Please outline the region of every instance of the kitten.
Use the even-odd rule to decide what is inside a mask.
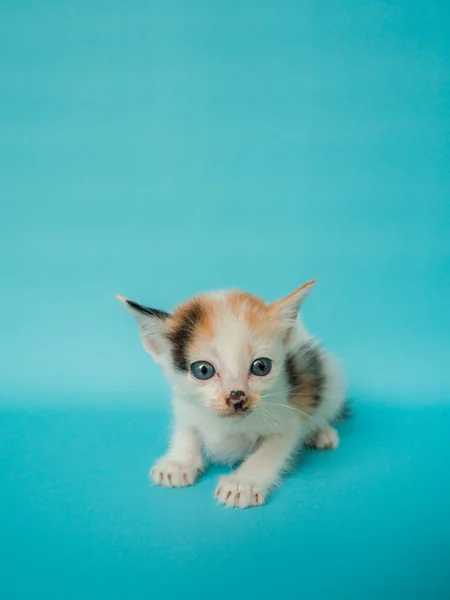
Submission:
[[[150,474],[155,483],[169,487],[182,487],[194,484],[204,470],[204,456],[213,462],[242,463],[235,471],[219,480],[215,494],[218,502],[230,507],[244,508],[264,504],[271,489],[277,484],[296,452],[307,442],[318,448],[335,449],[339,444],[338,432],[329,425],[343,412],[345,397],[344,380],[331,356],[324,352],[297,318],[299,307],[315,282],[310,281],[285,298],[268,305],[252,295],[237,291],[212,292],[200,295],[178,306],[172,314],[140,305],[122,296],[116,295],[137,320],[143,346],[162,367],[173,389],[174,426],[169,451],[154,466]]]

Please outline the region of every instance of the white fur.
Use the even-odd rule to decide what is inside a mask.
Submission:
[[[199,340],[195,345],[195,355],[189,356],[190,361],[205,360],[211,363],[221,375],[206,381],[198,381],[191,374],[175,370],[164,337],[159,334],[164,324],[139,314],[135,315],[141,330],[144,346],[161,364],[173,388],[174,429],[169,450],[157,463],[151,471],[152,480],[159,485],[179,487],[193,484],[204,468],[204,460],[230,464],[241,463],[233,473],[220,479],[215,494],[218,502],[229,507],[244,508],[263,504],[272,488],[277,485],[295,454],[304,443],[312,440],[318,448],[335,448],[338,442],[337,433],[329,427],[340,411],[345,399],[345,382],[334,359],[326,353],[321,354],[321,363],[324,380],[320,402],[315,412],[309,415],[289,404],[289,385],[283,368],[286,355],[301,353],[301,348],[313,340],[300,321],[296,322],[289,337],[282,332],[273,336],[249,330],[244,315],[227,308],[226,293],[215,293],[209,295],[225,314],[215,323],[214,340]],[[220,412],[220,402],[230,390],[245,390],[246,395],[260,399],[253,411],[241,417],[228,417]],[[290,330],[300,302],[309,286],[296,296],[288,297],[288,306],[280,304],[280,319],[286,319],[286,331]],[[272,372],[263,377],[249,376],[251,361],[263,356],[274,357]]]
[[[336,449],[339,444],[339,436],[337,430],[331,427],[326,427],[316,433],[312,441],[313,447],[320,449]]]
[[[200,472],[203,464],[202,449],[208,461],[231,464],[243,461],[233,474],[220,478],[215,494],[218,502],[228,507],[244,508],[264,504],[271,489],[278,484],[283,473],[289,466],[293,455],[309,440],[315,436],[315,446],[322,448],[335,448],[338,444],[337,432],[329,427],[329,423],[337,417],[345,398],[345,387],[343,378],[333,358],[327,354],[322,354],[325,383],[321,402],[313,417],[303,414],[288,404],[288,387],[284,375],[279,374],[267,395],[253,413],[241,419],[227,419],[215,413],[191,395],[184,382],[185,375],[174,374],[169,365],[166,371],[174,386],[173,405],[176,427],[168,455],[161,460],[173,459],[191,474]],[[300,323],[292,345],[300,345],[311,339]],[[186,485],[186,481],[172,475],[171,486]],[[239,329],[230,328],[233,334],[239,336]],[[197,476],[191,475],[188,479],[192,484]],[[165,479],[161,482],[153,475],[154,482],[164,484]],[[217,343],[227,344],[219,339]],[[266,409],[269,416],[263,415]]]

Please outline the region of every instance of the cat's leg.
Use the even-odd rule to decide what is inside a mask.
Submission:
[[[170,447],[168,451],[155,465],[150,472],[150,477],[156,484],[168,487],[185,487],[194,484],[196,480],[201,474],[203,470],[203,460],[200,440],[197,433],[191,428],[177,423],[172,435]]]
[[[315,433],[311,440],[311,444],[314,448],[321,449],[336,449],[339,444],[339,436],[338,432],[335,428],[329,427],[325,427]]]
[[[273,434],[264,438],[255,452],[247,458],[235,472],[221,478],[216,489],[215,495],[219,503],[224,504],[228,507],[234,507],[245,508],[264,504],[271,488],[278,483],[281,475],[288,465],[293,453],[300,446],[301,436],[297,429],[292,428],[283,434]]]

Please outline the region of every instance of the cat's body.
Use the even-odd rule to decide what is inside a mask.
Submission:
[[[282,475],[301,446],[307,443],[319,448],[335,448],[338,444],[337,432],[330,425],[342,412],[345,401],[345,387],[343,378],[333,358],[309,335],[296,317],[299,305],[313,283],[304,286],[283,300],[267,306],[257,298],[241,292],[225,292],[205,294],[183,304],[172,315],[144,307],[119,296],[133,313],[139,325],[144,346],[162,366],[173,388],[174,425],[171,445],[167,453],[152,469],[151,476],[156,483],[171,487],[192,485],[204,469],[205,461],[233,464],[242,462],[236,471],[220,480],[215,493],[220,503],[243,508],[263,504],[271,488],[279,482]]]
[[[292,359],[299,366],[294,366],[295,374],[304,374],[306,370],[303,355],[313,352],[317,354],[317,359],[323,372],[324,383],[316,406],[309,406],[310,395],[302,395],[302,386],[299,384],[299,393],[290,393],[289,375],[285,374],[278,391],[272,391],[277,402],[270,405],[270,421],[260,419],[258,413],[252,413],[242,420],[236,422],[225,419],[192,402],[187,402],[183,390],[175,391],[173,398],[173,406],[176,420],[198,431],[206,455],[214,462],[231,464],[244,459],[253,451],[261,438],[269,434],[282,434],[286,426],[286,421],[296,422],[302,441],[307,442],[313,441],[314,434],[319,430],[323,430],[338,417],[343,407],[344,395],[344,386],[342,377],[332,357],[321,349],[312,339],[299,344],[297,352],[293,351]]]

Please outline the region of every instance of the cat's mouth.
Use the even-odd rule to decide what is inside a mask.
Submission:
[[[224,412],[221,413],[221,416],[227,419],[234,420],[238,420],[243,418],[252,412],[250,408],[244,408],[242,409],[232,411]]]

